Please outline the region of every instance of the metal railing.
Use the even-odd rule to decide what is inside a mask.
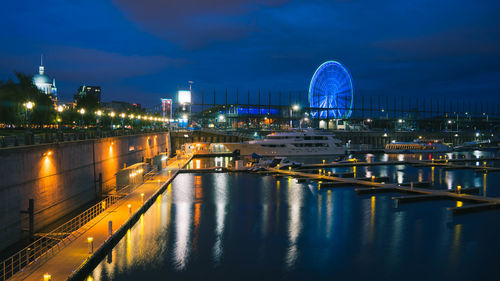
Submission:
[[[35,235],[40,237],[21,250],[11,256],[0,263],[0,280],[4,281],[23,269],[30,264],[57,252],[70,241],[79,236],[79,232],[76,231],[79,229],[119,200],[122,196],[114,195],[109,195],[109,196],[77,216],[53,230],[47,233],[39,233]]]

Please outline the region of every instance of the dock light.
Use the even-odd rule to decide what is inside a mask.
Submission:
[[[84,110],[86,109],[82,108],[78,111],[81,115],[84,115],[86,111]]]
[[[318,171],[321,176],[321,171],[323,170],[319,169]]]
[[[59,105],[57,108],[57,110],[59,113],[63,111],[64,110],[63,106]]]
[[[461,193],[461,187],[459,184],[457,187],[457,193]]]
[[[329,171],[328,174],[328,176],[331,176],[331,171]]]
[[[129,211],[129,214],[131,217],[132,213],[131,204],[127,204],[129,205],[127,206]]]
[[[371,177],[371,181],[374,182],[375,180],[375,176],[373,174]]]
[[[144,203],[144,193],[141,193],[141,199],[143,205]]]
[[[290,165],[288,168],[290,172],[292,167]]]
[[[486,160],[485,162],[484,160],[483,165],[486,166],[487,164]]]
[[[47,273],[43,275],[43,280],[46,281],[51,281],[51,275]]]
[[[35,103],[30,101],[28,101],[28,102],[24,104],[27,109],[30,110],[35,106]]]
[[[93,237],[88,237],[87,240],[89,247],[89,254],[92,254],[93,252]]]
[[[325,164],[325,160],[324,159],[322,160],[323,164]]]

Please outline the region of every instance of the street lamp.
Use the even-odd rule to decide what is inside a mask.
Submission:
[[[81,108],[78,112],[80,113],[81,117],[81,126],[83,129],[83,124],[84,124],[83,120],[83,116],[85,113],[86,112],[84,108]]]
[[[111,119],[111,130],[113,130],[113,119],[115,116],[115,112],[112,111],[109,115],[110,115]]]
[[[120,115],[121,119],[121,122],[122,130],[124,130],[124,119],[126,118],[126,114],[122,112]]]
[[[30,101],[29,101],[23,105],[26,107],[26,116],[27,124],[29,127],[30,122],[29,117],[29,111],[33,109],[35,105],[35,103]]]
[[[294,128],[293,127],[293,121],[292,119],[293,111],[298,111],[300,107],[298,107],[300,106],[296,104],[290,107],[290,129]]]

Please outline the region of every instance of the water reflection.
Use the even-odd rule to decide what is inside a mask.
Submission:
[[[301,209],[303,201],[303,196],[304,190],[303,186],[293,181],[291,185],[288,186],[287,198],[288,206],[288,238],[289,242],[287,252],[285,259],[287,267],[289,268],[293,267],[295,263],[299,253],[297,245],[297,240],[300,235],[302,227],[301,214]]]
[[[353,188],[318,189],[316,184],[300,183],[290,178],[283,179],[251,174],[181,174],[116,246],[92,273],[93,280],[157,280],[162,279],[185,280],[252,280],[256,279],[273,280],[394,279],[429,279],[428,274],[440,280],[441,269],[454,267],[454,275],[474,280],[473,268],[493,274],[495,257],[491,259],[483,258],[488,251],[500,252],[500,242],[495,238],[500,234],[495,211],[467,215],[450,222],[447,208],[463,206],[461,201],[437,201],[408,204],[393,209],[392,194],[357,195]],[[470,186],[482,184],[484,189],[494,194],[495,189],[487,185],[500,180],[497,174],[476,174],[472,171],[444,171],[440,168],[417,167],[399,165],[395,166],[358,167],[358,177],[387,174],[391,180],[400,182],[432,179],[434,173],[439,173],[439,181],[443,181],[442,189],[466,183]],[[409,269],[408,264],[416,264],[429,269],[428,273],[419,273]],[[379,272],[391,272],[397,276],[381,276]],[[354,171],[353,167],[338,171]],[[358,270],[362,264],[364,270]]]
[[[175,268],[178,270],[182,270],[186,267],[189,257],[191,249],[190,241],[192,218],[192,204],[194,200],[194,188],[195,177],[191,176],[192,177],[180,177],[175,180],[179,182],[179,186],[173,190],[173,199],[175,203],[174,207],[175,211],[175,242],[173,259]]]
[[[192,219],[191,205],[187,202],[180,202],[175,205],[176,215],[175,223],[176,227],[176,235],[174,251],[174,263],[176,269],[181,270],[185,268],[189,257],[190,251],[189,239],[190,235],[191,227],[191,217]]]
[[[217,174],[214,178],[214,185],[215,189],[214,196],[214,200],[216,209],[215,211],[216,221],[215,234],[216,240],[214,244],[213,251],[213,255],[215,264],[219,266],[223,253],[223,238],[225,223],[226,213],[226,209],[228,202],[229,198],[227,182],[222,174]]]

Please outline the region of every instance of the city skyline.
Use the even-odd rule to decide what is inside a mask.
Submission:
[[[175,97],[176,88],[188,87],[188,81],[193,81],[194,99],[200,99],[201,88],[208,92],[240,89],[240,93],[263,91],[307,91],[311,77],[318,66],[326,60],[339,60],[351,70],[356,95],[419,96],[423,95],[481,99],[498,101],[500,55],[498,51],[500,30],[496,17],[500,9],[499,2],[449,1],[410,3],[370,1],[218,1],[210,5],[197,1],[175,1],[161,2],[148,0],[145,6],[131,1],[87,1],[83,3],[69,3],[50,1],[44,5],[28,4],[14,2],[5,4],[0,21],[5,27],[2,38],[9,38],[9,44],[0,45],[0,80],[13,79],[15,70],[31,75],[37,74],[40,55],[44,54],[45,74],[56,79],[60,99],[70,100],[79,86],[85,84],[102,86],[104,100],[124,100],[138,102],[147,106],[157,104],[162,97]]]

